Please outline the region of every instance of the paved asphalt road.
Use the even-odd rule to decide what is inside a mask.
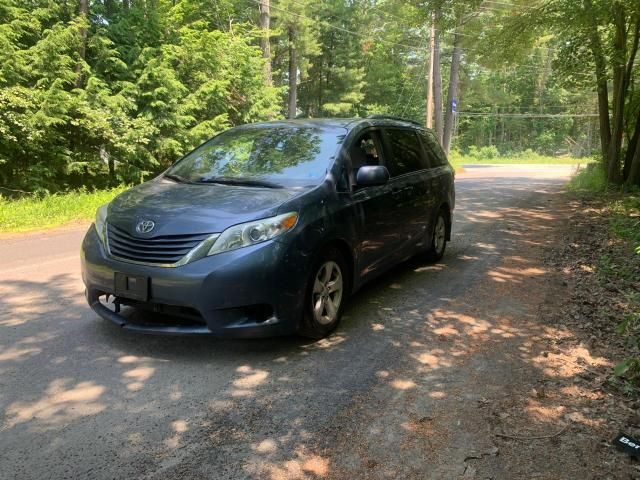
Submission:
[[[293,338],[246,341],[144,336],[123,332],[97,317],[84,302],[78,254],[84,228],[0,239],[0,479],[97,478],[337,478],[367,467],[374,478],[400,478],[404,472],[423,472],[422,478],[438,478],[439,459],[414,456],[403,458],[401,445],[397,445],[396,464],[381,469],[375,453],[390,456],[395,444],[392,421],[402,415],[393,402],[410,390],[412,370],[405,345],[422,345],[419,359],[425,366],[435,354],[417,318],[442,309],[476,283],[482,281],[512,240],[504,237],[504,211],[522,208],[543,208],[544,197],[562,189],[574,166],[474,166],[458,176],[454,237],[442,262],[433,266],[410,260],[354,296],[337,333],[319,343]],[[425,375],[420,381],[432,386],[434,400],[442,378]],[[482,359],[469,357],[467,367],[482,368]],[[373,410],[349,420],[352,408]],[[454,414],[458,404],[451,397],[444,406]],[[439,448],[446,450],[455,439],[441,439]],[[366,459],[357,452],[366,443]],[[387,390],[381,396],[381,381]]]

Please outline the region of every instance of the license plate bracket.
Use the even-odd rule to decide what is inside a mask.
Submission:
[[[149,285],[150,281],[149,277],[143,276],[129,275],[115,271],[114,277],[115,291],[115,296],[140,301],[147,301],[149,298]]]

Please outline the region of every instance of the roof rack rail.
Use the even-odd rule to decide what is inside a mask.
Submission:
[[[400,121],[413,124],[422,127],[424,126],[420,123],[416,121],[409,119],[404,118],[397,116],[388,115],[380,114],[371,114],[373,115],[369,115],[365,118],[372,119],[386,119]]]

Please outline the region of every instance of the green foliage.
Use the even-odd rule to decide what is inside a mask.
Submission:
[[[254,43],[255,32],[252,26],[239,26],[232,32],[219,31],[210,23],[217,17],[219,4],[191,0],[146,2],[91,2],[89,23],[77,15],[77,2],[32,1],[0,0],[0,56],[3,60],[0,72],[0,184],[28,191],[54,191],[86,185],[104,185],[136,180],[166,167],[178,157],[203,141],[230,126],[274,117],[279,114],[280,90],[262,85],[262,53]],[[88,27],[85,58],[81,56],[81,27]]]
[[[612,203],[610,208],[612,213],[611,226],[614,233],[621,238],[630,241],[632,244],[640,246],[640,194],[628,194]]]
[[[601,165],[594,165],[590,168],[582,169],[572,178],[568,185],[568,189],[573,192],[603,192],[607,187],[606,175]]]
[[[633,385],[640,388],[640,312],[635,312],[627,316],[619,325],[617,329],[618,333],[626,337],[629,345],[635,352],[635,354],[619,363],[614,369],[614,374],[628,381]]]
[[[89,191],[85,189],[61,194],[46,194],[39,196],[31,196],[16,200],[7,199],[0,196],[0,233],[9,233],[43,229],[58,226],[71,221],[84,221],[93,219],[97,208],[113,199],[118,194],[125,190],[128,186],[119,187],[105,190]]]
[[[469,149],[468,155],[471,159],[478,160],[491,160],[496,158],[500,156],[498,149],[494,146],[486,146],[478,148],[473,144]]]

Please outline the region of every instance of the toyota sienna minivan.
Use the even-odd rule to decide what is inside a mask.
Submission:
[[[390,117],[374,116],[363,119],[325,119],[276,121],[239,126],[221,133],[186,155],[158,177],[130,189],[98,209],[96,219],[85,236],[81,251],[82,271],[88,303],[102,317],[128,330],[161,334],[207,334],[230,337],[258,337],[296,333],[318,339],[329,334],[339,322],[347,297],[368,281],[417,253],[436,261],[441,258],[450,239],[454,204],[454,172],[432,132],[411,122]]]

